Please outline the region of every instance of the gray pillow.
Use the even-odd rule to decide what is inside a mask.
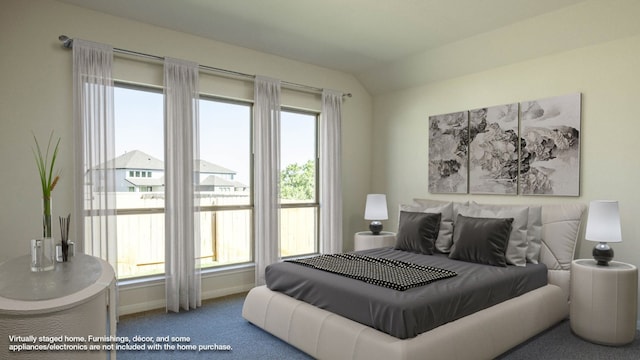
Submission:
[[[396,235],[396,249],[429,255],[433,254],[434,250],[435,242],[437,238],[439,230],[441,217],[441,213],[432,213],[410,212],[401,211],[400,215],[398,231]]]
[[[435,251],[443,253],[449,253],[452,242],[453,230],[453,202],[444,203],[434,202],[432,203],[417,203],[406,205],[401,204],[399,208],[400,212],[404,211],[408,212],[441,213],[441,218],[438,236],[435,242]]]
[[[512,228],[506,251],[506,260],[508,264],[512,264],[518,266],[526,266],[527,261],[526,256],[528,246],[527,237],[527,229],[529,214],[529,210],[528,206],[496,205],[488,205],[471,202],[469,209],[466,213],[461,214],[474,217],[495,218],[513,218]]]
[[[505,253],[511,230],[513,218],[485,218],[469,217],[459,214],[456,219],[456,224],[454,232],[453,245],[449,257],[453,259],[496,266],[506,267],[506,262]]]

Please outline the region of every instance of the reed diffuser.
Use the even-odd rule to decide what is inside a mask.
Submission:
[[[70,214],[66,217],[59,217],[60,226],[61,234],[61,238],[62,260],[63,262],[67,262],[69,257],[69,238]]]

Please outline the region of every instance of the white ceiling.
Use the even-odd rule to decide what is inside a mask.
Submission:
[[[60,0],[65,2],[126,18],[208,38],[227,43],[354,74],[374,93],[393,87],[410,86],[412,81],[403,81],[399,75],[393,84],[380,74],[388,69],[391,73],[408,61],[455,43],[554,12],[586,0],[178,0]]]

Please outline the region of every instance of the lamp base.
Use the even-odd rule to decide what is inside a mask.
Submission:
[[[381,221],[372,221],[369,226],[369,228],[371,231],[373,235],[379,235],[383,228]]]
[[[614,253],[613,249],[605,242],[599,242],[594,248],[592,254],[594,258],[597,262],[597,265],[602,266],[608,266],[608,263],[613,259]]]

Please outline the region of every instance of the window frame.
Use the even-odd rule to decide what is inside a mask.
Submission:
[[[200,92],[199,101],[205,100],[245,106],[249,107],[249,144],[250,148],[249,171],[250,184],[248,184],[249,196],[249,203],[245,205],[221,205],[199,206],[199,212],[209,211],[213,212],[247,210],[250,214],[250,223],[253,224],[254,214],[255,210],[254,205],[254,163],[253,152],[254,148],[253,139],[254,124],[253,113],[253,101],[242,100],[226,98]],[[252,224],[250,231],[250,248],[249,259],[245,262],[216,265],[202,267],[201,270],[204,273],[214,272],[227,269],[246,266],[254,263],[255,232]],[[115,208],[115,216],[138,215],[144,215],[165,214],[165,207],[159,207],[153,208]],[[123,81],[114,81],[114,87],[132,90],[158,93],[163,95],[163,88],[151,85],[139,84]],[[120,278],[116,279],[120,283],[132,283],[148,281],[152,281],[159,278],[163,278],[167,275],[163,272],[161,273]],[[127,174],[133,173],[135,178],[135,172],[141,170],[130,170]]]
[[[249,190],[249,203],[244,205],[221,205],[199,206],[199,212],[208,211],[213,212],[247,210],[250,212],[250,222],[252,225],[250,229],[250,249],[249,260],[245,262],[209,266],[200,268],[204,273],[217,271],[223,269],[246,265],[254,263],[255,233],[253,224],[255,215],[254,198],[254,162],[253,149],[254,151],[253,136],[254,126],[253,109],[254,103],[251,101],[235,99],[231,99],[200,92],[199,101],[205,100],[237,105],[248,106],[249,110],[249,151],[250,156],[249,163],[249,182],[248,186]]]
[[[320,151],[319,146],[319,133],[320,127],[319,125],[321,113],[317,111],[307,110],[286,106],[281,106],[280,109],[281,113],[286,112],[304,115],[310,115],[314,117],[315,121],[315,157],[314,161],[315,167],[315,172],[314,201],[310,202],[282,203],[280,200],[278,206],[279,211],[282,209],[305,208],[316,208],[315,221],[317,225],[315,229],[314,238],[314,245],[315,251],[310,253],[290,255],[291,256],[282,256],[281,252],[279,255],[282,259],[289,259],[305,257],[319,254],[320,250],[320,205],[319,200],[320,196],[319,181],[320,177],[319,156]],[[280,232],[280,238],[282,235]]]

